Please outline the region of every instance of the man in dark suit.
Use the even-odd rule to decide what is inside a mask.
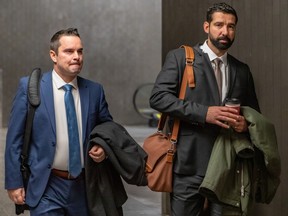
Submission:
[[[103,89],[101,85],[78,76],[82,68],[83,62],[83,46],[79,35],[77,29],[69,28],[55,33],[50,42],[50,56],[54,64],[53,70],[44,74],[40,82],[40,90],[41,104],[37,109],[35,114],[32,131],[31,145],[28,162],[31,170],[31,174],[26,193],[23,188],[23,184],[20,169],[20,155],[23,144],[23,139],[28,109],[27,90],[28,77],[22,78],[16,95],[14,99],[8,128],[5,158],[5,187],[11,200],[15,203],[20,205],[25,203],[30,206],[31,216],[48,215],[83,216],[88,215],[85,187],[84,160],[84,156],[89,138],[89,135],[93,128],[100,123],[112,120],[105,97]],[[70,134],[68,131],[68,124],[66,120],[66,105],[64,99],[66,84],[70,84],[73,97],[76,114],[76,121],[75,126],[78,136],[73,138],[79,151],[78,159],[78,174],[71,174],[69,163],[69,152]],[[100,162],[106,158],[105,151],[98,145],[94,145],[88,155],[96,162]]]
[[[223,106],[224,102],[226,98],[238,98],[243,106],[249,106],[259,111],[259,106],[254,87],[252,75],[248,66],[227,53],[235,38],[236,26],[238,18],[235,10],[230,6],[224,3],[217,3],[208,9],[206,20],[203,27],[208,36],[207,40],[203,44],[199,44],[194,47],[195,59],[193,66],[195,76],[196,88],[187,88],[184,100],[179,100],[178,96],[183,73],[185,65],[185,53],[184,49],[178,49],[170,51],[167,56],[162,69],[157,78],[152,93],[150,100],[151,107],[163,113],[167,113],[173,118],[179,118],[181,121],[176,153],[173,178],[173,191],[170,196],[171,204],[171,211],[173,216],[197,216],[202,209],[205,198],[198,193],[198,189],[204,177],[211,152],[215,140],[221,128],[227,128],[231,127],[237,132],[241,133],[247,131],[247,123],[242,115],[232,108]],[[211,215],[221,215],[222,207],[212,202],[210,203]],[[220,61],[218,70],[214,59]],[[216,71],[219,71],[219,83],[217,80]]]

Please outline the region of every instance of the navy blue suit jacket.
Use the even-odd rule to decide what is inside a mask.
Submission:
[[[37,205],[46,188],[54,158],[56,146],[56,128],[54,104],[52,82],[52,71],[44,73],[40,82],[40,87],[41,103],[36,111],[33,124],[29,162],[31,173],[26,194],[26,203],[33,207]],[[18,90],[14,99],[7,133],[5,157],[5,189],[14,189],[23,187],[20,169],[20,156],[23,143],[23,137],[25,129],[25,123],[28,110],[27,90],[28,76],[20,79]],[[85,152],[90,133],[95,126],[100,123],[113,120],[109,112],[107,103],[105,99],[104,91],[101,85],[83,78],[77,76],[81,105],[83,144],[84,153]]]

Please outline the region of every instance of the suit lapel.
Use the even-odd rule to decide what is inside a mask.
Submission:
[[[52,78],[52,72],[51,72],[43,74],[41,82],[41,99],[43,102],[47,111],[52,128],[55,135],[56,137],[56,124],[55,120],[54,99],[53,95]],[[82,125],[83,134],[82,136],[83,142],[86,135],[86,129],[88,116],[89,102],[89,91],[87,86],[84,80],[79,77],[78,78],[78,84],[81,103]]]
[[[52,72],[50,72],[44,74],[41,81],[41,99],[43,102],[46,108],[47,112],[49,116],[50,123],[51,123],[54,134],[56,135],[56,125],[55,120],[54,101],[53,95],[52,78]]]
[[[237,71],[236,67],[233,62],[231,57],[229,56],[231,55],[227,55],[227,59],[229,68],[228,71],[229,69],[229,89],[227,95],[227,97],[231,97],[231,94],[234,87]]]
[[[81,103],[81,107],[82,121],[82,135],[83,143],[84,143],[86,135],[87,125],[88,114],[89,106],[89,90],[84,80],[80,77],[77,78],[77,79],[79,91]]]
[[[217,82],[215,76],[214,71],[212,67],[211,63],[207,54],[203,53],[202,59],[204,63],[203,66],[205,76],[206,75],[208,83],[208,85],[214,100],[216,104],[221,104],[220,95],[218,89]]]

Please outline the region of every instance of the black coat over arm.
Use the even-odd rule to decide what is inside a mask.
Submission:
[[[119,216],[123,215],[122,206],[127,200],[127,196],[121,177],[129,184],[141,186],[147,185],[145,169],[147,154],[141,147],[129,134],[123,126],[112,121],[109,121],[96,126],[90,134],[90,140],[86,155],[85,168],[86,186],[89,210],[91,215],[104,216]],[[100,163],[96,163],[89,157],[88,152],[96,143],[103,147],[108,158]]]

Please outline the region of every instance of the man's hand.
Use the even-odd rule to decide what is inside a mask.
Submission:
[[[237,110],[233,108],[222,106],[212,106],[208,108],[208,111],[206,117],[206,122],[211,124],[215,124],[219,126],[224,128],[228,128],[232,127],[235,131],[239,132],[243,132],[247,131],[247,123],[244,117],[240,115],[239,115]]]
[[[25,204],[25,192],[24,188],[19,188],[17,189],[13,189],[7,190],[9,198],[16,204],[21,205]]]
[[[96,162],[99,163],[105,159],[106,157],[105,151],[104,150],[101,146],[96,144],[96,145],[93,146],[89,152],[89,156]]]

